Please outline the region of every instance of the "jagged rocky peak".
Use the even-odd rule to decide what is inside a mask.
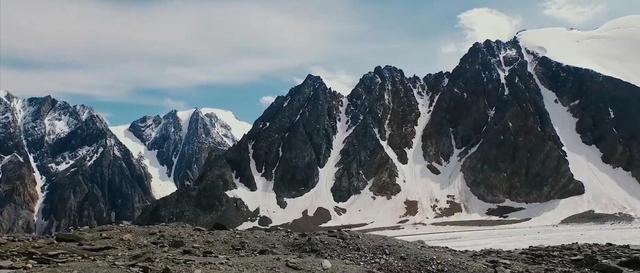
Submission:
[[[554,129],[543,102],[540,90],[527,68],[528,63],[523,56],[522,49],[516,39],[505,43],[500,41],[477,43],[462,57],[459,65],[452,71],[435,107],[429,122],[423,133],[423,150],[425,160],[438,169],[447,162],[465,158],[462,168],[466,183],[474,195],[486,202],[499,203],[509,200],[520,202],[542,202],[574,196],[584,193],[584,186],[573,177],[563,150],[563,146]],[[459,158],[451,157],[457,153]]]
[[[415,76],[408,79],[401,70],[391,66],[379,67],[364,75],[353,90],[347,97],[348,104],[345,112],[348,119],[348,127],[351,131],[340,148],[340,158],[337,164],[338,168],[335,175],[335,182],[331,188],[333,199],[337,202],[346,202],[350,197],[360,193],[371,183],[370,190],[377,196],[384,196],[389,198],[399,193],[400,189],[398,182],[398,169],[394,163],[395,159],[401,164],[407,164],[409,160],[406,150],[413,146],[420,113],[419,109],[422,102],[430,97],[423,81]],[[389,147],[390,153],[386,152],[385,147]]]
[[[0,222],[14,222],[14,226],[4,226],[2,230],[45,233],[66,229],[72,226],[97,225],[124,220],[133,220],[140,211],[140,206],[151,201],[149,186],[148,175],[145,169],[110,131],[105,121],[90,108],[82,105],[72,106],[65,102],[56,100],[50,96],[20,100],[5,92],[1,104],[2,112],[12,117],[8,119],[3,118],[0,126],[7,129],[0,132],[0,143],[4,163],[0,168],[4,169],[11,165],[12,171],[3,171],[3,178],[12,178],[12,190],[4,192],[2,198],[10,202],[3,202],[3,210],[12,211],[12,216],[4,215]]]
[[[23,141],[21,131],[18,123],[19,119],[18,113],[15,109],[20,100],[9,92],[4,90],[0,90],[0,187],[3,191],[0,191],[0,232],[22,232],[31,233],[35,232],[34,211],[39,196],[35,190],[37,184],[31,163]]]
[[[298,197],[312,189],[318,183],[318,169],[325,165],[329,156],[340,117],[340,109],[343,105],[343,96],[327,87],[319,76],[308,75],[301,84],[291,89],[286,96],[279,96],[264,112],[256,121],[253,128],[241,139],[239,143],[231,148],[227,154],[228,160],[241,183],[253,191],[257,190],[259,183],[253,177],[259,177],[273,184],[273,190],[280,201],[284,198]],[[286,206],[281,201],[281,206]]]
[[[188,186],[192,184],[200,173],[209,151],[216,150],[221,151],[227,149],[237,142],[248,130],[250,125],[240,121],[230,112],[223,110],[208,108],[198,108],[184,111],[173,110],[162,116],[145,116],[131,123],[127,130],[144,145],[144,150],[156,152],[153,160],[158,162],[170,183],[174,183],[178,187]]]
[[[378,66],[371,72],[364,75],[348,97],[349,102],[346,113],[349,118],[350,127],[354,127],[364,122],[363,126],[372,126],[380,140],[387,142],[397,155],[398,160],[405,165],[408,161],[405,149],[411,145],[415,136],[415,129],[419,115],[417,98],[418,92],[424,93],[424,86],[419,85],[419,81],[413,78],[413,82],[417,89],[414,89],[410,79],[406,78],[402,70],[389,66],[382,67]]]

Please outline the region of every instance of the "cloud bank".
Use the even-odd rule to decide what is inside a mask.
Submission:
[[[579,0],[549,0],[543,4],[544,8],[544,15],[569,23],[575,26],[580,25],[591,20],[606,11],[607,7],[605,1]]]
[[[509,16],[497,10],[488,8],[475,8],[462,13],[457,16],[458,22],[457,26],[462,32],[465,38],[463,42],[450,43],[440,48],[443,53],[456,53],[465,52],[474,42],[482,42],[486,40],[508,40],[512,38],[517,31],[521,28],[522,20],[521,16]]]

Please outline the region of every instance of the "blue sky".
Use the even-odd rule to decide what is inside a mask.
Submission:
[[[500,0],[448,1],[443,0],[421,1],[326,0],[318,1],[253,0],[243,1],[197,1],[49,0],[1,0],[0,5],[0,87],[22,97],[50,95],[77,104],[85,104],[93,107],[114,125],[128,123],[144,115],[164,114],[171,109],[186,109],[196,107],[211,107],[232,110],[240,119],[251,122],[259,116],[272,98],[283,94],[310,73],[320,75],[330,87],[346,94],[355,84],[359,77],[379,65],[391,64],[404,70],[406,74],[423,76],[429,73],[452,69],[471,43],[486,39],[509,39],[517,30],[555,26],[572,27],[588,30],[620,16],[640,13],[640,0],[551,0],[529,1]]]

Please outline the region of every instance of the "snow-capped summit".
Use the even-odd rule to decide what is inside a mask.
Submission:
[[[135,121],[129,125],[117,126],[111,128],[115,135],[136,155],[141,155],[152,177],[152,185],[154,196],[160,198],[174,192],[177,188],[190,185],[196,180],[209,153],[228,149],[238,141],[251,127],[248,123],[240,121],[230,111],[210,108],[197,108],[183,111],[173,110],[163,116],[145,116]]]
[[[193,113],[197,111],[203,115],[207,115],[211,114],[216,117],[213,119],[218,119],[225,123],[230,127],[229,131],[237,141],[238,140],[251,129],[251,124],[241,121],[230,111],[221,109],[211,108],[195,108],[190,110],[178,111],[177,112],[178,117],[185,123],[182,124],[187,124]],[[183,127],[183,131],[186,132],[186,128]]]
[[[523,46],[555,61],[572,66],[590,69],[602,74],[621,79],[640,87],[640,54],[638,54],[638,45],[640,45],[640,15],[632,15],[613,20],[594,30],[588,31],[582,31],[574,29],[558,28],[549,28],[523,31],[518,34],[517,38]]]

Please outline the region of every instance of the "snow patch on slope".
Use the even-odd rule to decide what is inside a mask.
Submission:
[[[230,197],[241,198],[251,211],[260,208],[260,215],[269,217],[272,221],[272,225],[277,225],[290,222],[295,219],[302,217],[304,211],[307,210],[309,215],[313,215],[319,207],[327,209],[330,213],[333,220],[325,225],[334,225],[337,223],[342,223],[345,219],[340,216],[333,210],[334,206],[342,206],[334,201],[330,190],[335,180],[336,165],[340,157],[340,151],[341,151],[345,140],[349,134],[345,112],[347,101],[344,97],[340,111],[339,121],[337,127],[337,132],[334,137],[332,150],[325,166],[319,169],[319,177],[317,185],[307,193],[302,196],[295,198],[286,198],[287,205],[285,209],[280,208],[276,201],[276,196],[273,190],[273,182],[267,181],[257,169],[252,154],[252,144],[254,143],[249,144],[249,155],[251,168],[257,187],[257,191],[251,191],[236,178],[235,181],[237,189],[225,192]],[[238,228],[249,228],[257,225],[257,222],[246,222]],[[348,219],[349,223],[353,221],[358,219]]]
[[[410,162],[405,165],[398,162],[396,154],[385,141],[379,140],[387,153],[393,160],[399,172],[397,182],[402,188],[401,192],[389,199],[375,195],[370,191],[371,183],[359,194],[353,196],[345,202],[339,203],[334,201],[331,190],[335,182],[336,166],[340,158],[340,152],[344,146],[344,142],[351,132],[348,128],[345,112],[348,102],[345,98],[341,107],[337,133],[333,141],[331,154],[325,166],[319,170],[318,184],[302,197],[285,199],[287,205],[285,209],[280,208],[277,204],[272,181],[267,181],[257,169],[252,156],[252,143],[248,145],[251,170],[257,186],[257,191],[251,191],[236,178],[237,189],[226,192],[229,197],[241,198],[251,211],[259,209],[260,215],[269,217],[274,225],[288,223],[303,216],[305,210],[312,216],[318,208],[325,208],[330,212],[331,220],[322,226],[336,226],[352,224],[366,224],[366,228],[383,227],[397,225],[400,220],[407,219],[408,224],[460,219],[488,219],[493,217],[484,215],[487,209],[493,206],[477,199],[466,185],[461,169],[464,159],[459,157],[461,150],[455,150],[452,160],[437,168],[443,173],[436,175],[427,169],[427,164],[422,155],[422,131],[429,121],[436,98],[432,101],[418,90],[414,90],[414,94],[419,104],[420,115],[416,129],[417,134],[412,147],[406,151]],[[455,202],[461,203],[464,213],[460,213],[448,218],[434,219],[437,213],[433,208],[442,209],[448,207],[449,196],[455,196]],[[405,202],[409,200],[418,201],[418,213],[414,215],[406,215],[407,209]],[[257,222],[246,222],[238,228],[242,229],[257,226]],[[346,210],[346,213],[339,213],[335,210]]]
[[[178,110],[177,115],[181,122],[181,127],[182,137],[184,140],[184,138],[188,131],[189,123],[189,122],[191,118],[196,109],[189,109],[191,110],[179,111]]]
[[[18,123],[21,134],[22,141],[24,146],[34,173],[34,177],[36,181],[36,186],[35,190],[38,196],[36,203],[33,209],[34,213],[34,221],[36,228],[36,234],[41,234],[47,223],[42,216],[43,202],[47,192],[46,185],[46,181],[45,177],[41,175],[33,156],[29,150],[24,134],[24,117],[28,115],[34,110],[26,104],[24,100],[18,100],[13,103],[13,107],[16,111]]]
[[[551,118],[553,126],[564,145],[563,149],[567,154],[570,169],[576,179],[582,182],[585,187],[585,194],[560,200],[555,200],[544,203],[526,204],[520,204],[507,202],[506,205],[518,206],[527,208],[526,210],[510,214],[511,217],[522,218],[535,217],[526,225],[539,224],[554,224],[569,216],[589,210],[594,210],[601,213],[615,213],[622,212],[637,216],[640,215],[640,184],[627,172],[620,168],[615,168],[601,161],[601,152],[595,147],[584,144],[576,130],[577,120],[569,113],[567,108],[557,102],[557,97],[554,93],[543,86],[535,74],[534,69],[536,64],[532,57],[523,51],[529,62],[529,69],[541,90],[546,108]]]
[[[152,177],[151,186],[154,197],[158,199],[168,195],[177,190],[175,182],[167,174],[167,167],[160,164],[157,158],[157,150],[152,151],[147,148],[145,143],[143,143],[128,130],[130,125],[123,125],[110,127],[115,136],[131,151],[134,156],[143,156],[142,162],[146,165],[148,171]],[[205,121],[216,133],[211,137],[219,138],[230,146],[234,144],[245,134],[249,131],[251,125],[245,122],[240,121],[229,111],[211,108],[204,108],[200,109],[193,109],[175,112],[178,118],[181,126],[181,145],[184,144],[185,137],[189,131],[189,124],[193,114],[197,113],[205,116]],[[150,140],[155,138],[159,128],[161,128],[167,120],[163,120],[161,124],[144,131],[145,137]],[[173,167],[175,169],[180,151],[175,155]],[[149,126],[153,119],[148,119],[147,124]],[[169,174],[173,174],[176,170],[170,170]]]
[[[640,15],[632,15],[610,21],[599,28],[591,31],[584,31],[562,28],[550,28],[524,31],[518,34],[517,38],[523,46],[540,54],[558,62],[573,66],[590,69],[602,74],[610,76],[626,81],[640,87],[640,55],[638,51],[640,44]]]
[[[230,111],[220,109],[210,108],[203,108],[199,110],[204,114],[213,113],[219,118],[226,123],[231,127],[231,132],[237,140],[238,140],[252,128],[251,124],[241,121]]]
[[[177,190],[177,188],[172,179],[167,176],[165,167],[161,166],[157,159],[157,151],[149,151],[142,142],[135,137],[128,129],[129,125],[122,125],[120,126],[110,127],[111,130],[116,137],[131,151],[134,156],[142,156],[143,158],[142,162],[146,165],[148,172],[152,176],[151,183],[152,192],[155,198],[158,199],[168,195]]]
[[[232,112],[226,110],[211,108],[200,108],[199,111],[203,114],[213,114],[231,127],[231,132],[236,139],[238,140],[251,129],[251,124],[238,120]],[[188,130],[189,121],[192,115],[196,109],[189,109],[191,110],[178,111],[177,114],[182,123],[182,130],[184,136]]]
[[[10,103],[8,99],[7,98],[10,93],[8,91],[0,89],[0,99],[4,100],[5,102],[9,104]]]
[[[542,226],[509,226],[487,227],[458,227],[450,226],[446,227],[430,226],[406,226],[398,230],[387,230],[375,232],[375,234],[388,236],[403,240],[412,241],[420,240],[429,245],[444,246],[459,250],[478,250],[490,248],[499,249],[519,249],[539,245],[553,245],[568,244],[576,242],[585,243],[611,243],[623,245],[630,244],[640,244],[640,224],[630,225],[576,225]]]

